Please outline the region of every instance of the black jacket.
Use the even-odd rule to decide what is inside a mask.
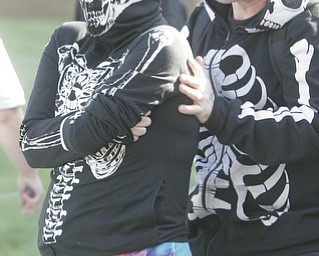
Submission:
[[[319,15],[318,1],[301,1],[289,7],[289,1],[269,0],[265,8],[254,17],[243,21],[236,21],[231,18],[231,5],[220,4],[213,0],[205,1],[196,8],[189,19],[188,27],[185,31],[195,55],[203,55],[207,74],[215,90],[216,98],[211,117],[201,129],[199,146],[195,161],[198,182],[191,192],[191,209],[189,214],[191,237],[195,255],[238,256],[285,256],[314,251],[319,251],[319,171],[319,121],[318,117],[319,105]],[[285,28],[286,32],[284,40],[285,46],[281,54],[282,62],[281,70],[283,78],[281,83],[271,63],[269,39],[274,31]]]
[[[85,23],[81,22],[67,23],[55,30],[43,53],[21,131],[21,147],[26,158],[30,165],[36,167],[52,168],[50,188],[44,202],[39,224],[39,246],[41,255],[64,255],[103,256],[135,251],[168,241],[187,242],[186,219],[186,207],[190,170],[193,157],[196,151],[198,124],[195,118],[179,114],[177,108],[179,104],[190,102],[177,89],[179,73],[188,72],[186,61],[192,54],[187,42],[175,29],[166,25],[159,11],[158,2],[147,0],[132,5],[125,9],[107,33],[94,39],[86,32]],[[152,125],[148,129],[148,133],[133,144],[130,129],[138,123],[141,115],[151,110]]]

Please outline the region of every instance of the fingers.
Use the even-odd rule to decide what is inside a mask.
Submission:
[[[44,190],[42,183],[40,178],[34,170],[33,169],[31,173],[27,173],[26,171],[21,173],[20,174],[18,178],[18,188],[20,199],[21,205],[23,206],[22,213],[25,214],[30,214],[36,211],[38,208],[41,201]]]
[[[188,115],[193,115],[198,116],[202,108],[200,102],[203,97],[202,91],[198,90],[198,88],[193,88],[196,86],[190,87],[189,85],[191,84],[180,84],[179,87],[180,92],[182,93],[192,100],[193,104],[191,105],[179,105],[178,109],[180,113]]]
[[[150,111],[148,112],[143,116],[142,115],[141,120],[137,125],[137,126],[142,127],[147,127],[151,125],[151,118],[149,117],[150,113]]]
[[[133,136],[138,137],[145,135],[147,129],[144,127],[139,127],[135,126],[135,127],[131,129],[134,129],[134,133]]]
[[[191,115],[198,116],[201,110],[201,108],[197,105],[193,104],[195,105],[179,105],[178,108],[179,112],[186,115]]]
[[[145,116],[149,116],[151,113],[151,111],[148,111],[148,112],[143,115]],[[142,117],[143,117],[143,116],[142,115]]]
[[[180,92],[182,93],[191,99],[195,103],[199,101],[203,98],[203,94],[201,90],[198,90],[198,88],[188,86],[191,84],[180,84],[179,87]]]
[[[24,190],[20,196],[21,203],[23,207],[22,212],[24,214],[31,214],[36,211],[40,203],[41,199],[41,195],[37,194],[31,187],[25,187],[28,188]]]
[[[180,81],[179,88],[180,92],[192,100],[193,103],[190,105],[179,105],[178,109],[180,113],[188,115],[195,115],[201,123],[205,123],[208,119],[212,111],[213,106],[215,98],[213,91],[213,87],[207,79],[205,75],[203,59],[200,56],[195,59],[189,59],[188,63],[190,70],[193,75],[184,74],[180,75]]]
[[[196,59],[191,59],[193,58],[188,59],[188,63],[191,73],[196,77],[201,77],[205,76],[204,71],[204,65],[203,58],[201,56],[197,56]]]
[[[190,70],[193,75],[183,74],[180,75],[180,83],[185,84],[189,87],[196,89],[199,89],[204,83],[205,85],[206,76],[205,78],[204,66],[202,57],[198,56],[200,57],[196,57],[196,61],[195,59],[188,59],[188,63]]]
[[[36,194],[35,195],[35,191],[29,186],[27,184],[24,190],[24,191],[30,198],[34,198]]]
[[[150,126],[152,122],[150,117],[149,116],[151,113],[151,111],[148,111],[145,115],[141,116],[141,118],[140,122],[136,124],[137,125],[132,128],[131,127],[131,132],[133,136],[134,141],[137,141],[139,138],[140,137],[146,134],[147,130],[147,126],[148,128]]]
[[[205,79],[203,70],[201,65],[202,63],[202,59],[203,58],[199,57],[195,59],[197,60],[191,59],[187,61],[191,71],[194,75],[181,74],[180,77],[179,91],[185,95],[193,101],[193,105],[179,105],[178,109],[180,113],[188,115],[193,115],[197,116],[201,110],[199,103],[203,96],[203,90],[199,90],[202,87],[203,79]]]
[[[186,84],[190,87],[196,89],[198,89],[199,88],[201,79],[197,77],[190,75],[185,74],[181,74],[179,80],[181,84]]]
[[[204,65],[204,61],[202,57],[201,56],[197,56],[195,59],[198,64],[200,65],[201,69],[201,71],[204,71],[205,70]]]
[[[134,136],[133,134],[133,141],[135,142],[140,138],[138,136]]]

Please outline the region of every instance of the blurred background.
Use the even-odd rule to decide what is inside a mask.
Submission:
[[[45,45],[54,29],[63,22],[73,20],[75,13],[75,8],[76,0],[0,0],[0,36],[4,43],[25,92],[26,98],[28,100],[33,83],[38,63]],[[21,215],[21,208],[17,191],[17,172],[0,147],[0,256],[34,256],[39,255],[36,246],[38,211],[34,214],[29,216]],[[47,187],[49,178],[49,170],[43,169],[40,174],[45,187]],[[189,12],[200,0],[184,0]]]

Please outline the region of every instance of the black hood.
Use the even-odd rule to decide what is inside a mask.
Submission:
[[[134,39],[143,32],[157,25],[166,24],[166,22],[163,17],[161,13],[160,0],[143,0],[140,2],[134,3],[128,7],[119,15],[111,29],[102,35],[94,38],[97,43],[105,45],[110,48],[119,47]]]

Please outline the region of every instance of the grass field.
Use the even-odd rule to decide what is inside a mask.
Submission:
[[[37,223],[39,211],[32,215],[28,216],[21,215],[21,209],[17,192],[16,182],[17,178],[17,171],[0,149],[0,256],[34,256],[39,255],[36,248]],[[17,18],[11,17],[9,18],[0,18],[0,35],[6,47],[10,57],[25,91],[27,100],[29,96],[38,64],[43,48],[52,32],[54,28],[69,18],[68,17],[62,18],[26,18]],[[41,175],[45,188],[48,183],[49,170],[40,170]]]

